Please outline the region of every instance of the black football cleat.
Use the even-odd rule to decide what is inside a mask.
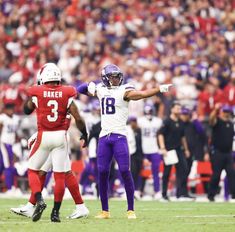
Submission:
[[[57,222],[57,223],[61,222],[59,215],[59,212],[56,210],[52,210],[51,215],[51,222]]]
[[[208,196],[208,200],[211,202],[215,202],[215,200],[214,196]]]
[[[46,203],[42,200],[38,202],[37,202],[35,210],[32,216],[32,221],[36,222],[36,221],[40,220],[41,217],[43,212],[46,208],[47,207]]]

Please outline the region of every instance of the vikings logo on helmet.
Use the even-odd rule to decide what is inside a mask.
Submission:
[[[102,70],[101,73],[101,77],[103,84],[107,86],[108,87],[110,87],[114,84],[109,80],[112,78],[119,78],[119,81],[118,86],[120,86],[122,84],[123,80],[123,74],[119,67],[113,64],[108,64],[110,65],[106,65]]]

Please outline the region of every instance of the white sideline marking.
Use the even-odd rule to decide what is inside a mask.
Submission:
[[[16,220],[12,218],[9,218],[5,221],[0,221],[0,224],[14,224],[12,223],[19,224],[25,224],[32,223],[32,224],[35,222],[31,222],[33,221],[29,218],[28,217],[28,221]],[[46,222],[46,223],[50,222],[49,218],[48,220],[44,219],[40,219],[40,222],[44,222],[42,223]],[[25,216],[24,218],[27,220],[27,219]]]
[[[183,215],[178,215],[174,217],[179,218],[222,218],[220,217],[225,218],[229,218],[233,217],[231,218],[235,217],[234,215],[190,215],[192,216],[188,215],[182,216]]]
[[[11,224],[15,223],[20,224],[27,224],[31,222],[29,222],[15,221],[0,221],[0,224]]]
[[[176,211],[174,210],[179,211],[187,211],[196,210],[193,208],[158,208],[150,209],[144,208],[140,208],[141,211],[167,211],[171,210]]]
[[[206,224],[215,225],[213,224],[220,225],[218,224],[222,225],[229,224],[235,225],[235,222],[191,222],[189,223],[181,223],[184,224],[190,225],[188,224],[193,225],[208,225]]]

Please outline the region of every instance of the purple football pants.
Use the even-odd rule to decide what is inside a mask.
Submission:
[[[126,210],[134,210],[134,185],[132,177],[130,170],[130,160],[128,146],[126,136],[119,134],[110,133],[110,134],[99,138],[98,147],[97,157],[98,175],[98,179],[100,195],[101,202],[102,206],[102,210],[107,211],[109,210],[108,203],[108,183],[110,166],[113,158],[114,157],[118,164],[119,170],[123,179],[125,189],[127,197],[128,209]]]
[[[1,159],[1,164],[3,165],[0,165],[3,170],[3,171],[5,178],[5,184],[8,190],[10,190],[12,187],[14,183],[15,169],[13,165],[13,161],[14,157],[12,149],[12,145],[3,143],[1,149],[0,153]]]
[[[151,162],[151,166],[152,172],[154,183],[154,189],[155,193],[160,191],[160,184],[159,173],[159,169],[161,161],[161,155],[157,153],[152,153],[154,154],[145,154],[145,156],[143,156]]]

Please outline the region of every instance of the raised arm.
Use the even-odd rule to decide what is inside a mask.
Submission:
[[[88,142],[88,135],[86,129],[85,123],[83,119],[80,115],[77,107],[74,102],[72,102],[69,108],[69,110],[70,114],[74,117],[76,125],[78,129],[81,133],[82,134],[80,139],[85,141],[84,142],[83,147],[86,147]]]
[[[217,103],[214,108],[212,112],[210,113],[209,118],[209,123],[212,127],[213,126],[215,125],[217,121],[217,117],[219,110],[221,106],[219,103]]]
[[[137,90],[132,90],[125,92],[124,96],[124,100],[128,101],[133,100],[138,100],[150,97],[155,95],[159,92],[168,92],[170,87],[173,85],[171,84],[167,84],[163,85],[159,85],[159,86],[154,88],[141,91]]]

